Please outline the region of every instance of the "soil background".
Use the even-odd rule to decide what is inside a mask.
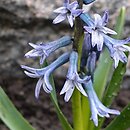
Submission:
[[[52,103],[48,94],[43,91],[41,91],[39,100],[36,100],[34,96],[34,91],[37,80],[27,77],[23,72],[20,66],[22,64],[34,67],[38,67],[38,60],[26,59],[23,55],[31,49],[31,48],[28,44],[29,41],[34,43],[41,42],[45,42],[54,40],[64,35],[73,35],[73,29],[71,29],[66,21],[62,23],[57,25],[53,25],[52,22],[56,15],[52,11],[63,4],[61,0],[44,0],[10,0],[6,1],[4,0],[0,0],[0,84],[14,104],[17,108],[28,121],[38,130],[52,130],[56,129],[58,130],[62,130],[61,126]],[[123,38],[130,36],[130,0],[114,0],[110,2],[110,0],[98,0],[92,4],[85,6],[83,8],[91,14],[96,13],[102,14],[106,10],[110,10],[110,17],[108,26],[112,29],[115,25],[119,10],[123,6],[125,6],[127,10],[126,13],[126,19],[124,31],[122,32]],[[54,74],[55,81],[57,94],[60,106],[70,123],[72,123],[71,101],[64,103],[63,96],[58,95],[61,89],[65,80],[65,76],[68,65],[66,63],[62,68],[58,69]],[[115,99],[111,107],[121,110],[130,102],[130,59],[127,66],[127,70],[122,83],[120,92]],[[69,50],[72,46],[58,50],[48,58],[49,63],[55,59],[64,52]],[[1,121],[0,123],[0,130],[9,130]],[[113,119],[105,120],[105,125],[106,125]]]

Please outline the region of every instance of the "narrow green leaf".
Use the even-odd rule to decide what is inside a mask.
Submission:
[[[103,100],[104,105],[109,106],[110,106],[110,105],[112,102],[115,96],[117,96],[117,92],[120,90],[120,86],[122,82],[123,77],[126,71],[126,64],[124,64],[120,62],[117,68],[114,72],[111,80],[104,95]]]
[[[73,130],[73,129],[69,123],[64,115],[60,109],[60,107],[59,107],[56,95],[55,86],[54,81],[52,75],[50,79],[53,87],[53,91],[52,91],[50,96],[56,110],[56,112],[60,121],[62,126],[64,130]]]
[[[0,118],[10,129],[11,130],[35,130],[22,116],[17,110],[10,100],[5,93],[1,87],[0,88]]]
[[[107,126],[108,127],[103,130],[127,130],[127,128],[130,128],[130,102],[124,109],[119,116],[118,116]]]
[[[108,52],[106,48],[105,49],[104,51],[101,55],[99,61],[98,66],[95,71],[94,78],[94,87],[97,94],[100,100],[102,99],[103,93],[105,89],[106,84],[108,80],[108,78],[111,72],[112,64],[113,63],[111,58],[110,57]]]
[[[115,30],[117,33],[118,34],[113,37],[115,38],[122,38],[122,34],[124,27],[125,20],[126,12],[126,7],[123,6],[120,10],[119,15],[117,19],[117,21],[116,25]]]
[[[50,81],[52,85],[53,89],[53,91],[52,91],[50,96],[51,98],[52,100],[53,98],[52,103],[54,99],[54,101],[57,105],[58,107],[58,102],[56,92],[54,80],[52,75],[51,74]]]

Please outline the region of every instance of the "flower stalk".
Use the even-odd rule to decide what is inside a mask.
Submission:
[[[72,104],[73,118],[73,122],[74,130],[83,130],[82,112],[81,103],[81,93],[76,89],[75,88],[72,98]],[[78,52],[78,71],[80,71],[80,62],[82,51],[83,35],[83,29],[82,20],[81,22],[80,18],[76,17],[75,21],[75,25],[74,40],[73,49]],[[81,10],[83,3],[83,1],[82,0],[78,0],[79,7]]]

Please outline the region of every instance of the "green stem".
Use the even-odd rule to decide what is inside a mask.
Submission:
[[[80,92],[76,89],[75,88],[72,98],[72,103],[73,117],[73,124],[74,130],[83,130],[82,114],[81,107],[81,96]]]
[[[80,92],[76,89],[75,88],[72,98],[72,104],[73,118],[73,122],[74,130],[83,130],[82,112],[81,103],[81,96]],[[78,71],[80,71],[80,61],[82,52],[83,36],[84,38],[83,33],[83,29],[82,20],[81,22],[80,18],[76,18],[75,21],[75,27],[74,40],[73,49],[78,52]],[[78,0],[79,6],[79,8],[82,8],[83,2],[82,0]]]
[[[90,120],[90,115],[91,117],[90,112],[89,103],[88,99],[84,96],[82,94],[82,112],[83,118],[82,116],[83,122],[83,129],[85,130],[89,130],[89,129],[88,126],[89,128],[89,123],[88,123]]]

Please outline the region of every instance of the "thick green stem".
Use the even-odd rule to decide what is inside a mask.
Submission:
[[[90,115],[91,117],[90,112],[89,103],[88,99],[84,96],[82,94],[82,112],[83,118],[82,116],[83,122],[83,129],[85,130],[89,130],[89,127]]]
[[[81,96],[80,92],[76,89],[75,88],[72,98],[72,104],[73,118],[73,122],[74,130],[83,130],[82,112],[81,105]],[[81,22],[80,18],[76,18],[75,21],[75,27],[74,40],[73,49],[78,52],[78,71],[80,71],[80,61],[82,52],[83,36],[83,31],[82,20]],[[79,8],[82,8],[83,2],[82,0],[78,0],[79,6]]]
[[[82,118],[81,103],[81,96],[80,92],[76,89],[75,88],[72,99],[72,103],[73,117],[73,124],[74,130],[83,130],[83,123]]]
[[[83,39],[84,39],[83,25],[82,21],[78,16],[75,20],[75,25],[74,40],[73,49],[78,52],[78,71],[80,71],[80,64],[82,52]],[[81,8],[82,8],[83,2],[82,0],[78,0],[79,6]]]

